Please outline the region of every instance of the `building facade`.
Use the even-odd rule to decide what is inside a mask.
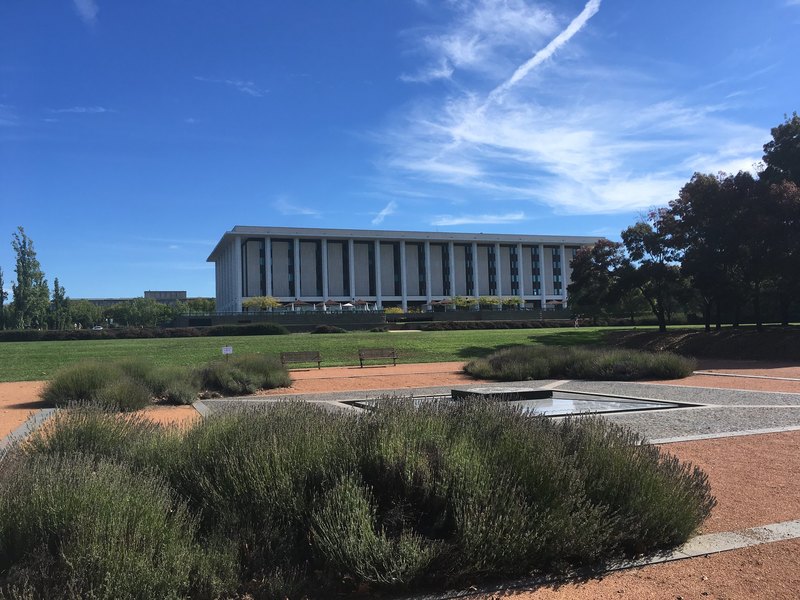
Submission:
[[[534,308],[554,304],[568,305],[567,288],[571,276],[570,262],[579,247],[596,243],[599,238],[594,237],[453,233],[236,226],[224,234],[207,260],[215,263],[217,312],[241,312],[243,299],[258,296],[272,296],[283,302],[303,301],[310,302],[366,300],[379,307],[400,306],[404,309],[458,296],[478,298],[482,296],[519,297],[526,307]]]

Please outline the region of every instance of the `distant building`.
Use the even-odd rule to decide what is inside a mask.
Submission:
[[[144,299],[151,299],[163,304],[173,305],[180,301],[187,301],[187,291],[144,291]]]
[[[217,312],[241,312],[243,299],[256,296],[273,296],[285,303],[300,300],[307,302],[362,300],[375,302],[378,307],[420,305],[456,296],[518,296],[526,307],[565,306],[568,301],[566,288],[571,276],[570,262],[580,246],[595,244],[599,237],[391,231],[236,226],[222,237],[207,260],[215,263]]]

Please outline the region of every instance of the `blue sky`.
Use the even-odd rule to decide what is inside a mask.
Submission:
[[[134,296],[146,289],[186,289],[190,295],[213,296],[213,267],[204,260],[222,233],[235,225],[290,226],[615,236],[647,208],[668,203],[693,173],[753,169],[772,128],[800,106],[796,59],[800,52],[800,0],[753,0],[642,2],[605,0],[545,2],[530,0],[376,0],[263,2],[61,0],[49,3],[10,1],[0,3],[0,262],[10,289],[14,266],[10,241],[17,224],[26,227],[50,282],[56,275],[72,297]]]

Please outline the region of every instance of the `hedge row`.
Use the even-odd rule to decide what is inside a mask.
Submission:
[[[543,321],[440,321],[430,323],[421,327],[422,331],[476,330],[488,329],[532,329],[547,328],[574,327],[574,321],[570,320],[547,320]]]
[[[82,340],[115,339],[173,338],[216,336],[279,335],[290,333],[283,325],[271,323],[256,323],[237,325],[221,325],[199,328],[192,327],[174,328],[110,328],[97,331],[88,329],[64,330],[10,330],[0,331],[0,342],[41,341],[61,341]]]

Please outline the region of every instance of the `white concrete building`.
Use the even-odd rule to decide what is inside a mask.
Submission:
[[[301,300],[310,302],[363,300],[376,303],[378,307],[420,305],[457,296],[481,296],[518,297],[529,307],[538,307],[550,301],[568,302],[566,287],[570,280],[570,262],[579,247],[595,243],[599,238],[593,237],[421,232],[237,226],[224,234],[207,260],[215,263],[217,312],[240,312],[244,297],[273,296],[284,302]]]

